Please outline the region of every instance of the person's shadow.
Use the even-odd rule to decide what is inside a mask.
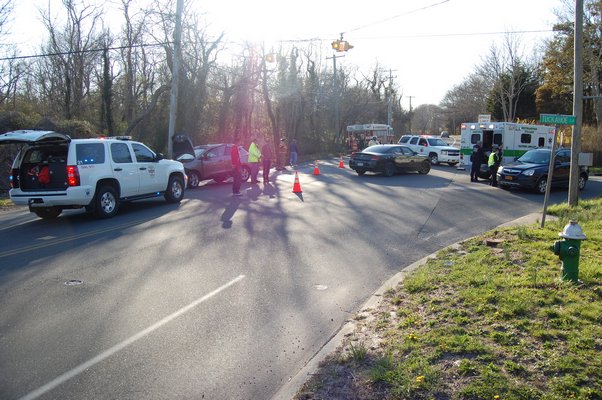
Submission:
[[[268,181],[267,183],[264,183],[263,193],[266,195],[268,195],[270,199],[275,198],[277,194],[277,189],[273,186],[272,182]]]
[[[226,206],[224,211],[221,216],[222,226],[225,229],[230,229],[232,226],[232,218],[235,213],[238,209],[241,203],[242,198],[238,197],[233,197]]]

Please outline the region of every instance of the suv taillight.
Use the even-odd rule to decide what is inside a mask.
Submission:
[[[17,169],[12,169],[11,172],[11,174],[9,178],[10,187],[13,188],[18,188],[19,186],[19,181],[18,176],[19,170]]]
[[[79,186],[80,184],[80,178],[78,168],[77,166],[69,165],[67,167],[67,181],[69,186]]]

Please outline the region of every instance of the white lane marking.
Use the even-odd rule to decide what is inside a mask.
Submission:
[[[80,374],[89,368],[118,352],[178,317],[184,314],[200,304],[206,301],[245,278],[245,275],[241,275],[236,278],[204,296],[198,299],[147,328],[121,342],[89,360],[65,373],[35,390],[20,398],[19,400],[32,400],[41,396],[72,378]]]

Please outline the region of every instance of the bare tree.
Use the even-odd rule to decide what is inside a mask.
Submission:
[[[532,64],[523,54],[520,42],[516,36],[511,34],[505,35],[503,44],[501,48],[494,44],[491,46],[489,54],[477,70],[491,89],[492,96],[502,109],[504,121],[514,121],[516,117],[517,104],[521,94],[530,82],[528,76],[532,70]]]
[[[437,134],[443,125],[442,116],[442,110],[439,106],[431,104],[423,104],[415,108],[413,112],[413,127],[422,134]]]
[[[446,114],[456,121],[476,121],[478,115],[486,112],[486,103],[487,97],[490,93],[490,89],[484,77],[480,74],[472,73],[461,83],[455,86],[446,93],[440,105]]]
[[[66,12],[67,18],[63,26],[58,26],[51,14],[50,3],[47,10],[40,10],[42,20],[49,34],[49,39],[43,50],[52,55],[41,60],[42,66],[38,78],[48,102],[56,104],[60,98],[60,113],[67,119],[84,116],[88,110],[84,109],[86,99],[91,95],[92,83],[91,76],[98,63],[99,55],[98,48],[102,48],[102,36],[95,31],[103,13],[99,8],[87,5],[82,1],[74,0],[62,0],[62,6]]]
[[[11,14],[13,10],[14,4],[14,0],[2,0],[0,3],[0,37],[5,36],[6,32],[7,25],[10,19]]]

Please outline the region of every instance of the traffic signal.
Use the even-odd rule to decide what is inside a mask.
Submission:
[[[332,49],[338,52],[345,52],[353,48],[355,46],[350,45],[348,41],[342,40],[336,40],[331,43]]]

